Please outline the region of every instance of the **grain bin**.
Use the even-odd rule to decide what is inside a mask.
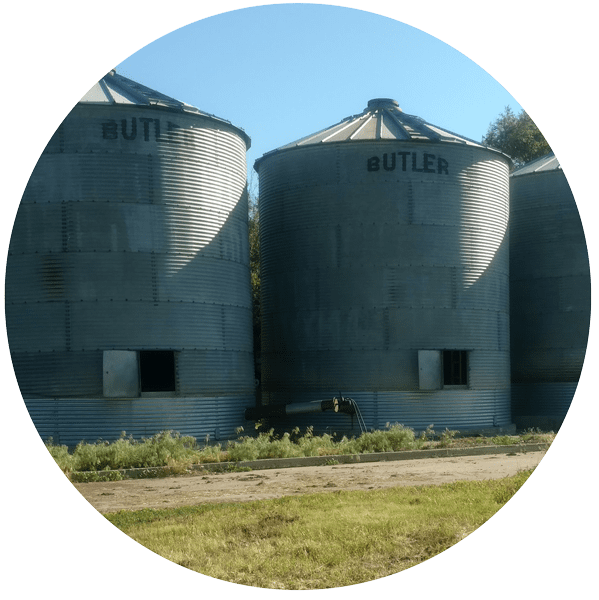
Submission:
[[[583,228],[573,195],[558,161],[553,153],[533,161],[515,171],[511,177],[510,260],[512,408],[515,422],[522,427],[558,428],[564,418],[573,398],[584,361],[590,322],[590,269]]]
[[[254,404],[254,388],[245,152],[251,142],[246,134],[228,122],[141,85],[112,71],[94,86],[71,111],[47,145],[31,177],[19,207],[11,239],[6,274],[6,314],[9,343],[16,376],[28,410],[41,436],[70,446],[82,440],[115,439],[123,430],[137,438],[170,429],[189,435],[219,439],[233,435],[247,406]]]
[[[509,299],[508,261],[509,159],[503,154],[404,113],[393,99],[374,99],[362,113],[262,156],[255,164],[260,184],[262,323],[262,403],[276,405],[322,401],[336,396],[350,397],[359,404],[366,428],[382,428],[395,421],[420,431],[433,423],[435,429],[476,430],[510,428]],[[320,429],[355,431],[354,418],[329,412],[302,420]],[[299,417],[283,425],[300,424]]]

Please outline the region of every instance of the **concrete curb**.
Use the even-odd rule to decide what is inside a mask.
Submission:
[[[515,454],[548,450],[551,444],[543,443],[541,444],[520,444],[508,446],[483,446],[468,448],[440,448],[425,450],[413,450],[347,455],[332,455],[312,457],[280,458],[249,461],[208,463],[191,466],[191,473],[212,472],[232,472],[238,469],[260,470],[312,466],[323,466],[335,464],[348,464],[438,458],[506,454]],[[118,471],[124,479],[134,479],[160,477],[179,474],[169,467],[153,467],[149,468],[123,469]],[[117,471],[118,470],[94,472],[100,477]]]

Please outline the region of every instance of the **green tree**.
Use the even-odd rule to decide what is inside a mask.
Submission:
[[[516,115],[508,105],[495,122],[491,123],[486,134],[482,139],[482,143],[501,151],[512,158],[516,167],[547,154],[551,152],[551,148],[536,125],[527,113],[523,111]]]
[[[259,218],[258,199],[252,194],[250,194],[249,201],[248,226],[249,230],[250,266],[252,297],[253,325],[254,353],[256,368],[256,375],[259,379],[260,372],[261,326],[260,295],[260,249],[259,226]]]

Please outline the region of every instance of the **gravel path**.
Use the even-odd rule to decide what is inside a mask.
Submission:
[[[151,479],[129,480],[110,482],[74,483],[80,493],[101,513],[148,508],[168,508],[207,503],[240,502],[277,498],[284,496],[344,490],[367,490],[412,485],[435,485],[462,480],[479,480],[496,479],[515,474],[519,471],[536,468],[546,451],[492,455],[419,459],[388,462],[345,464],[326,466],[285,468],[236,473],[210,473]]]

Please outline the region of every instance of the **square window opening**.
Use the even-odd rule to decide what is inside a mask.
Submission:
[[[142,393],[147,392],[176,392],[175,364],[174,351],[139,351],[140,388]]]
[[[467,351],[459,350],[445,350],[443,353],[443,380],[444,386],[450,386],[457,385],[464,386],[468,384],[468,355]]]

